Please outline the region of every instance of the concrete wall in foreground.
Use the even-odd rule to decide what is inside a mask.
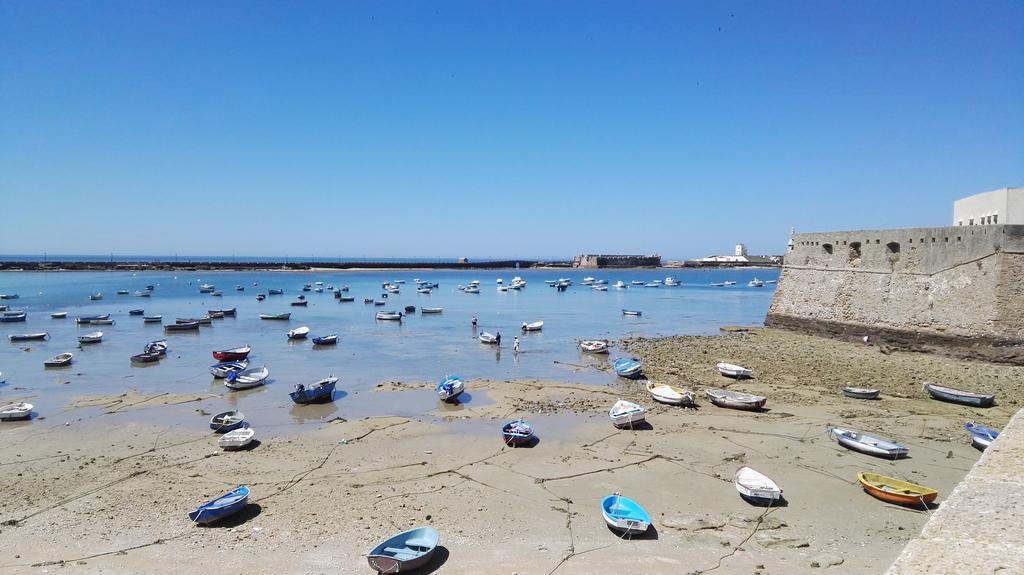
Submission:
[[[1024,409],[1015,415],[958,486],[947,496],[940,495],[940,505],[925,524],[920,535],[907,544],[886,575],[946,575],[1017,574],[1024,573]]]
[[[870,335],[878,342],[901,348],[947,353],[951,355],[1024,364],[1024,226],[1002,225],[811,233],[794,235],[766,321],[766,325],[844,338]]]

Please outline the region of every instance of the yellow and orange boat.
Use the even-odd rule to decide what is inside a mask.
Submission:
[[[867,493],[881,500],[891,503],[903,505],[926,505],[934,501],[939,492],[930,488],[878,474],[867,472],[858,473],[857,478]]]

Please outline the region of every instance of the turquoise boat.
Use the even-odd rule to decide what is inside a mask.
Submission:
[[[604,498],[601,503],[602,514],[606,523],[613,529],[628,535],[645,533],[651,524],[650,515],[637,503],[617,492]]]
[[[379,544],[367,554],[368,565],[380,574],[403,573],[419,568],[429,562],[439,542],[439,535],[433,528],[426,526],[406,531],[390,538]]]

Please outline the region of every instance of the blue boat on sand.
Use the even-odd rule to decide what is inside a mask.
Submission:
[[[241,510],[246,506],[250,491],[247,486],[240,486],[234,490],[201,505],[194,510],[188,513],[189,519],[195,523],[202,524],[209,524],[234,514]]]
[[[462,394],[465,389],[465,384],[458,375],[447,375],[440,380],[435,389],[438,396],[442,401],[449,402],[454,401],[458,396]]]
[[[295,391],[291,392],[290,396],[293,401],[298,404],[305,404],[331,401],[333,397],[333,393],[335,389],[338,378],[334,376],[330,376],[308,386],[301,384],[297,384]]]
[[[972,445],[983,451],[998,437],[999,431],[990,428],[973,422],[969,422],[964,425],[965,430],[971,435]]]
[[[604,498],[601,503],[602,514],[606,523],[613,529],[628,535],[645,533],[651,524],[650,515],[637,503],[617,492]]]
[[[370,568],[379,573],[405,573],[423,566],[430,561],[439,542],[439,535],[433,528],[426,526],[406,531],[390,538],[379,544],[366,555]]]
[[[613,361],[613,368],[618,376],[630,379],[638,379],[642,374],[642,363],[636,360],[627,358],[620,358]]]

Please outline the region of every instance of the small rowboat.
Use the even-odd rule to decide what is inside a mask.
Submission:
[[[310,328],[306,326],[302,326],[291,330],[287,332],[287,338],[291,340],[298,339],[305,339],[308,335],[310,331]]]
[[[105,315],[83,316],[76,318],[76,323],[81,325],[90,324],[102,320],[107,320],[110,318],[110,314],[103,314]]]
[[[82,335],[77,338],[79,343],[84,344],[98,343],[102,341],[103,335],[104,335],[102,331],[97,331]]]
[[[643,366],[639,361],[627,358],[620,358],[613,361],[613,368],[618,376],[630,379],[636,379],[641,377]]]
[[[642,312],[638,310],[632,310],[622,309],[622,314],[628,316],[633,316],[638,317],[642,315]]]
[[[194,331],[198,331],[200,324],[197,320],[192,322],[169,324],[163,325],[165,332],[175,332]]]
[[[454,401],[457,397],[463,393],[465,389],[465,384],[458,375],[447,375],[435,386],[435,391],[441,401],[448,402]]]
[[[217,414],[212,417],[210,423],[210,428],[218,432],[223,433],[240,428],[244,422],[244,415],[241,411],[233,410]]]
[[[155,315],[153,316],[144,316],[143,319],[144,323],[158,323],[162,322],[162,315]]]
[[[91,322],[92,325],[114,325],[115,320],[107,318],[103,319],[96,319]]]
[[[202,325],[212,326],[212,318],[208,316],[205,316],[201,318],[177,318],[175,321],[176,324],[183,324],[195,322]]]
[[[373,304],[375,303],[373,299],[371,298],[364,298],[364,304]]]
[[[637,503],[617,492],[604,498],[601,503],[602,515],[607,525],[613,529],[628,535],[645,533],[651,525],[650,515]]]
[[[63,319],[67,318],[67,312],[55,312],[50,314],[51,318],[56,319]]]
[[[879,399],[879,389],[874,389],[851,387],[843,387],[841,391],[844,396],[851,398],[868,400]]]
[[[289,305],[294,306],[298,307],[299,306],[304,307],[308,306],[308,301],[302,300],[291,301]]]
[[[142,364],[151,363],[155,362],[159,360],[163,354],[159,352],[146,352],[140,354],[134,355],[130,357],[130,362],[134,364]]]
[[[135,291],[133,295],[135,297],[151,297],[151,292],[149,291]]]
[[[332,375],[307,386],[301,384],[297,384],[295,390],[289,394],[291,398],[296,404],[307,404],[320,402],[324,402],[332,400],[338,378]]]
[[[983,451],[1000,435],[998,431],[973,422],[969,422],[964,425],[965,430],[971,435],[972,445],[978,449]]]
[[[72,362],[73,354],[69,353],[61,353],[44,362],[44,367],[64,367],[70,365]]]
[[[27,312],[23,311],[4,311],[2,316],[0,316],[0,322],[22,322],[26,321],[27,316]]]
[[[866,492],[879,499],[887,502],[902,505],[925,506],[934,501],[938,494],[936,490],[919,485],[874,473],[864,472],[858,474],[857,478]]]
[[[252,347],[247,345],[241,347],[225,350],[213,351],[212,354],[213,358],[221,362],[234,361],[239,361],[247,358],[251,351]]]
[[[316,337],[312,338],[313,344],[316,346],[321,346],[336,345],[338,341],[338,334],[331,334],[331,335]]]
[[[774,502],[782,499],[783,491],[772,479],[749,467],[741,467],[736,473],[734,477],[735,486],[742,498],[752,503],[762,505],[770,505]]]
[[[521,327],[521,331],[526,332],[541,331],[543,327],[544,323],[543,321],[535,321],[537,322],[529,323],[523,322]]]
[[[768,399],[765,397],[734,391],[718,389],[707,389],[706,393],[712,403],[720,407],[754,411],[762,409]]]
[[[215,314],[219,314],[222,316],[236,317],[237,308],[229,308],[231,309],[208,310],[208,312],[212,317]]]
[[[374,306],[382,306],[386,305],[386,301],[382,300],[374,300],[373,303]]]
[[[144,353],[158,353],[161,355],[165,355],[168,347],[166,340],[158,340],[147,343],[144,349]]]
[[[49,338],[48,332],[38,332],[40,333],[20,334],[15,334],[9,335],[10,342],[23,341],[44,340]]]
[[[104,299],[102,293],[98,292],[94,294],[91,294],[88,298],[92,301],[96,301]]]
[[[290,320],[290,313],[283,313],[281,314],[260,314],[259,317],[262,320]]]
[[[131,309],[133,310],[129,310],[129,315],[132,316],[140,316],[144,315],[144,310],[142,309]]]
[[[412,305],[407,305],[409,306],[405,306],[404,311],[407,314],[415,314],[416,310],[416,307]]]
[[[129,290],[123,289],[119,290],[117,290],[116,293],[118,295],[129,295]]]
[[[256,299],[258,301],[264,301],[266,297],[265,294],[264,294],[260,293],[262,294],[257,294]]]
[[[419,527],[391,537],[378,545],[367,553],[367,560],[370,568],[381,574],[404,573],[415,570],[429,562],[438,544],[439,535],[432,527]]]
[[[669,405],[686,406],[693,405],[695,400],[693,393],[684,388],[680,388],[665,384],[655,384],[654,382],[648,381],[645,388],[655,401]]]
[[[834,436],[840,444],[849,449],[876,456],[894,459],[906,457],[909,453],[909,448],[888,440],[857,432],[829,426],[827,430],[830,436]]]
[[[991,394],[982,394],[940,386],[929,383],[924,383],[923,388],[933,399],[977,407],[990,407],[994,404],[995,396]]]
[[[272,295],[283,295],[284,291],[281,289],[276,289],[271,288],[270,290],[269,288],[267,294]]]
[[[439,314],[443,312],[443,308],[439,307],[420,307],[420,314]]]
[[[528,444],[534,439],[534,428],[522,418],[509,422],[502,426],[502,434],[505,444],[513,447]]]
[[[609,353],[609,345],[607,341],[593,340],[585,340],[580,342],[579,346],[583,352],[597,354],[605,354]]]
[[[195,523],[202,524],[212,523],[238,512],[246,506],[250,491],[247,486],[241,486],[215,499],[204,503],[188,514],[189,519]]]
[[[646,410],[641,406],[635,403],[620,399],[612,407],[609,411],[609,416],[614,426],[618,428],[631,427],[645,420]]]
[[[401,312],[388,311],[386,312],[377,312],[375,316],[376,320],[389,321],[401,321],[403,316]]]
[[[497,336],[488,332],[483,332],[477,337],[480,343],[491,345],[497,345],[498,341]]]
[[[243,427],[231,431],[221,436],[218,440],[218,446],[225,450],[238,450],[248,445],[254,440],[255,434],[254,430],[249,427]]]
[[[238,390],[252,388],[264,384],[269,375],[269,370],[265,366],[257,368],[252,368],[238,372],[229,373],[225,382],[225,386],[231,389]]]
[[[721,375],[738,379],[748,378],[752,377],[752,370],[744,367],[723,362],[719,362],[716,366]]]
[[[339,302],[346,303],[350,302],[354,302],[355,298],[354,296],[341,296],[338,298]]]
[[[31,413],[34,406],[32,404],[23,402],[8,404],[0,407],[0,421],[9,421],[27,419],[31,417]]]
[[[205,317],[212,319],[222,319],[225,317],[224,316],[223,312],[219,311],[209,311],[206,315]]]
[[[213,377],[219,379],[227,378],[230,373],[244,371],[248,366],[248,360],[222,362],[210,366],[209,370]]]

